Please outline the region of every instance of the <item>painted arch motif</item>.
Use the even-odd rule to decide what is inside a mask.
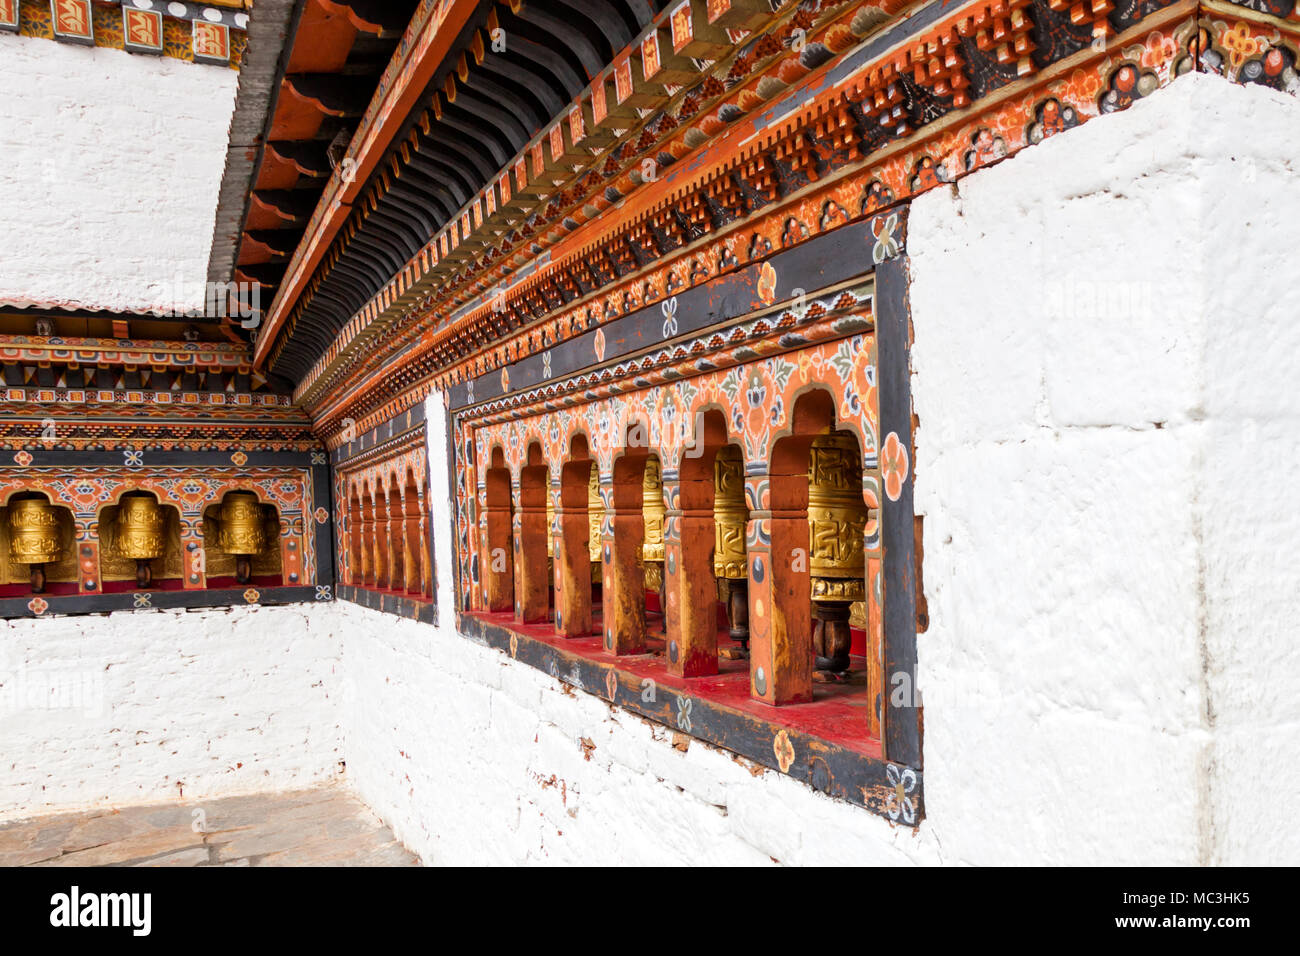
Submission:
[[[465,476],[475,495],[463,502],[458,517],[458,539],[466,550],[466,569],[476,568],[481,535],[475,533],[486,506],[486,464],[500,447],[517,493],[520,471],[531,443],[538,443],[552,471],[552,496],[557,494],[559,466],[569,457],[570,443],[577,434],[584,434],[604,480],[602,490],[612,474],[614,459],[629,428],[639,425],[647,433],[651,451],[660,457],[667,484],[679,468],[683,453],[694,436],[696,424],[707,411],[720,410],[726,417],[729,438],[741,444],[749,471],[764,474],[776,442],[790,432],[790,413],[801,395],[820,388],[833,396],[837,426],[854,432],[863,455],[865,500],[874,510],[881,494],[875,337],[863,334],[658,386],[629,392],[575,406],[472,429],[473,467]],[[750,481],[750,508],[767,509],[765,480]],[[868,552],[879,551],[878,529],[873,519],[866,530]],[[467,587],[464,596],[472,599],[478,589]]]

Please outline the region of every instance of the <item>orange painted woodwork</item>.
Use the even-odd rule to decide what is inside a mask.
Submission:
[[[268,146],[264,151],[255,186],[256,189],[288,189],[293,187],[297,182],[301,174],[299,169],[291,162],[281,157]]]
[[[562,467],[560,500],[556,512],[561,532],[554,545],[556,630],[565,637],[586,636],[592,632],[593,614],[590,558],[589,554],[588,493],[591,465],[584,437],[578,436],[574,439],[572,459]]]
[[[677,641],[676,655],[670,644],[668,658],[669,673],[685,677],[709,676],[718,673],[717,594],[712,562],[714,539],[713,493],[713,463],[718,450],[726,441],[726,424],[721,411],[711,410],[702,417],[702,433],[694,436],[694,443],[681,458],[678,491],[680,507],[680,541],[676,543],[676,555],[665,567],[669,590],[668,601],[673,613],[668,622],[669,641]],[[695,449],[700,450],[698,456],[690,453]]]
[[[545,621],[550,617],[550,585],[546,539],[550,533],[547,521],[547,498],[549,494],[549,471],[543,462],[540,448],[535,445],[530,449],[529,464],[521,469],[519,501],[519,525],[516,540],[515,584],[516,600],[516,618],[523,623],[535,623]]]
[[[281,287],[264,318],[264,330],[255,347],[254,366],[264,363],[290,308],[351,213],[352,205],[392,141],[397,135],[464,25],[477,6],[476,0],[451,0],[435,10],[417,34],[404,43],[384,77],[388,82],[381,86],[383,107],[375,111],[373,102],[356,136],[360,146],[347,183],[336,170],[321,199],[320,207],[329,210],[307,235],[291,263]],[[271,139],[293,139],[306,137],[277,135],[273,127]]]
[[[512,611],[514,607],[513,532],[513,520],[511,502],[511,477],[500,448],[493,452],[493,466],[486,471],[485,539],[485,559],[482,575],[484,605],[488,611]]]
[[[613,479],[613,538],[603,543],[610,557],[604,568],[605,591],[601,594],[605,649],[616,654],[644,653],[646,644],[646,628],[644,570],[642,551],[644,540],[644,524],[642,506],[642,485],[647,456],[644,447],[626,452],[615,461]]]
[[[355,42],[357,31],[347,14],[335,8],[327,10],[322,0],[308,0],[303,10],[297,33],[311,42],[294,43],[286,73],[332,73],[341,71]]]

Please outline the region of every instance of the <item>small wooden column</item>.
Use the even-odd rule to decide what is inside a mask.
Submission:
[[[615,654],[644,653],[646,644],[645,587],[642,554],[644,535],[642,483],[646,461],[645,449],[638,449],[636,453],[625,453],[615,462],[612,488],[613,510],[613,535],[602,543],[605,562],[602,607],[605,649]]]
[[[386,494],[388,517],[387,527],[388,535],[389,587],[396,591],[405,591],[406,585],[405,543],[406,531],[405,513],[402,504],[400,489],[394,484]]]
[[[387,497],[381,483],[375,488],[373,533],[374,538],[375,586],[379,589],[387,589],[390,585],[391,564],[389,560],[390,522],[387,507]]]
[[[434,571],[432,549],[432,529],[429,511],[428,486],[423,484],[418,487],[418,497],[420,509],[420,535],[419,544],[421,551],[421,592],[424,598],[432,600],[434,596]]]
[[[669,672],[675,676],[698,677],[717,674],[717,596],[712,559],[714,543],[714,461],[718,451],[727,441],[726,419],[719,410],[713,409],[696,419],[696,434],[683,446],[676,461],[664,464],[663,481],[667,509],[665,521],[665,573],[669,611],[666,620],[668,635],[667,659]]]
[[[585,441],[582,448],[584,458],[564,464],[554,510],[561,531],[554,543],[556,630],[565,637],[581,637],[592,633],[592,605],[591,564],[589,555],[588,488],[591,464],[585,455]]]
[[[747,526],[747,540],[761,542],[748,548],[751,696],[766,703],[778,705],[812,701],[811,598],[808,565],[809,529],[805,506],[794,502],[806,502],[806,470],[781,476],[756,474],[752,462],[746,473],[747,500],[752,503]],[[783,502],[785,507],[771,507],[772,501]]]
[[[359,489],[354,485],[348,489],[348,505],[346,517],[346,529],[349,553],[347,573],[344,583],[351,586],[360,586],[364,581],[364,561],[363,556],[364,548],[362,534],[363,523],[360,493]]]
[[[414,484],[407,484],[403,491],[402,504],[404,531],[404,589],[407,593],[417,597],[423,597],[424,566],[428,560],[423,547],[423,537],[421,525],[421,506],[420,497]]]
[[[547,540],[551,532],[547,522],[547,499],[550,494],[549,470],[541,463],[539,454],[537,463],[525,466],[521,471],[515,550],[516,554],[515,571],[516,591],[515,618],[523,623],[545,622],[549,614],[549,594],[550,584],[548,571]]]
[[[364,587],[373,588],[376,583],[376,571],[374,555],[375,527],[374,502],[370,488],[363,486],[359,491],[361,499],[361,545],[362,551],[361,582]]]
[[[485,545],[482,561],[481,576],[484,594],[484,607],[490,612],[514,611],[513,537],[511,508],[512,492],[510,471],[505,466],[501,452],[498,448],[494,451],[493,466],[486,470],[485,505],[484,509]]]
[[[699,677],[718,674],[717,639],[717,594],[711,559],[714,541],[712,460],[716,449],[709,449],[696,461],[684,461],[679,478],[673,482],[676,491],[667,499],[681,506],[671,511],[671,523],[679,529],[675,558],[668,561],[673,568],[666,568],[670,583],[669,603],[676,605],[675,622],[670,622],[668,654],[668,672],[681,677]],[[668,494],[669,480],[665,474],[664,485]]]

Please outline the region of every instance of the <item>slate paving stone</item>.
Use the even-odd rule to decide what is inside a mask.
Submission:
[[[416,866],[418,861],[366,806],[345,790],[331,786],[307,790],[58,815],[0,824],[0,866]],[[200,821],[205,825],[201,833],[193,825]]]
[[[205,847],[198,847],[179,851],[161,856],[148,861],[139,862],[133,865],[138,867],[149,866],[176,867],[189,867],[203,865],[210,863],[209,850]]]

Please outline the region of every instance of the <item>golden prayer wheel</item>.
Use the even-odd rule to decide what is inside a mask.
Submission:
[[[251,492],[236,491],[228,494],[222,503],[219,542],[219,549],[236,557],[236,580],[242,584],[248,582],[251,577],[251,558],[264,552],[267,542],[264,511],[256,495]]]
[[[589,555],[591,567],[591,582],[598,585],[602,580],[602,551],[601,530],[604,511],[604,507],[599,488],[599,472],[597,464],[593,461],[591,467],[588,491]]]
[[[642,547],[643,577],[644,587],[657,593],[661,613],[665,613],[666,598],[664,569],[665,549],[663,532],[664,528],[665,511],[660,460],[656,455],[649,455],[643,471],[642,495],[643,543]]]
[[[59,541],[58,517],[55,509],[44,498],[27,498],[10,501],[8,512],[10,535],[10,562],[30,565],[30,577],[33,593],[42,593],[46,587],[44,564],[58,562],[63,556]]]
[[[651,455],[647,460],[644,470],[642,488],[642,511],[644,532],[643,539],[643,561],[663,563],[665,554],[663,532],[663,527],[665,514],[660,463],[656,456]]]
[[[749,637],[748,620],[746,529],[748,514],[744,493],[744,467],[740,449],[734,445],[726,445],[718,451],[714,463],[714,511],[715,539],[713,561],[714,576],[721,585],[719,596],[726,601],[730,636],[746,650]]]
[[[136,560],[136,583],[142,588],[148,587],[153,579],[150,561],[163,555],[165,548],[165,519],[156,499],[148,493],[129,493],[120,500],[117,533],[117,548],[121,555]]]
[[[846,671],[849,665],[850,628],[849,621],[851,604],[865,599],[865,559],[863,535],[868,516],[862,493],[862,466],[856,442],[850,433],[836,431],[814,437],[810,453],[808,514],[810,530],[809,568],[815,621],[813,636],[817,668],[835,673]]]

